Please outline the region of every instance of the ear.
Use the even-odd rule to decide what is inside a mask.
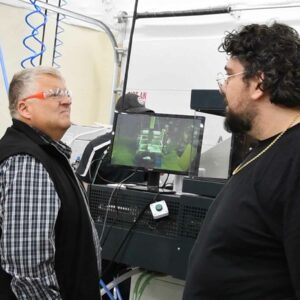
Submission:
[[[24,118],[29,120],[30,118],[31,120],[30,104],[29,106],[27,102],[26,104],[26,101],[21,100],[17,103],[17,107],[16,108],[19,115]]]
[[[251,95],[254,100],[258,100],[262,99],[265,94],[265,93],[261,88],[264,78],[264,73],[262,72],[258,72],[258,74],[253,78],[251,83],[252,89],[252,93]]]

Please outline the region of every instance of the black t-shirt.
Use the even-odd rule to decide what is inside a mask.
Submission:
[[[129,177],[131,177],[124,183],[138,183],[145,182],[147,178],[145,172],[134,172],[131,170],[124,168],[110,165],[109,148],[111,146],[112,134],[113,133],[109,132],[92,140],[86,147],[84,151],[78,167],[76,173],[81,180],[88,183],[103,184],[114,183],[118,183]]]
[[[270,149],[261,156],[230,178],[210,208],[191,253],[183,299],[188,300],[277,300],[300,299],[300,124],[289,129]],[[273,141],[274,137],[258,143],[248,159],[255,156]]]

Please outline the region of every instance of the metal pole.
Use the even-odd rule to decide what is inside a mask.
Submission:
[[[151,18],[174,17],[192,16],[201,15],[207,15],[218,14],[229,13],[237,11],[245,11],[263,9],[274,9],[289,8],[300,7],[300,0],[299,3],[287,4],[260,5],[254,6],[246,6],[242,4],[238,5],[231,4],[231,6],[217,6],[213,7],[194,10],[169,11],[157,12],[142,12],[137,14],[136,18],[139,19]],[[128,19],[134,17],[128,15]]]
[[[127,58],[125,70],[123,85],[122,95],[123,103],[122,101],[122,106],[125,105],[124,104],[124,100],[126,92],[128,76],[129,71],[129,67],[131,55],[132,44],[135,27],[136,17],[137,14],[138,0],[135,0],[134,11],[131,27],[131,29],[128,46]],[[123,107],[122,108],[122,112],[123,111]]]
[[[250,10],[267,9],[276,9],[287,8],[291,8],[300,7],[300,1],[299,3],[289,4],[281,4],[265,5],[253,6],[243,7],[241,4],[240,6],[238,5],[233,8],[232,7],[232,12],[235,11],[246,11]]]
[[[150,18],[155,18],[176,17],[195,16],[200,15],[219,14],[230,13],[231,11],[231,7],[227,6],[221,6],[223,7],[219,7],[211,8],[194,10],[174,11],[156,12],[152,12],[138,13],[136,17],[137,19]]]

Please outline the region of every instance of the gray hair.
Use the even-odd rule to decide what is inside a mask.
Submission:
[[[56,69],[52,67],[38,66],[37,67],[29,68],[23,70],[15,74],[13,77],[9,87],[9,109],[11,117],[15,117],[17,110],[16,111],[18,101],[28,96],[32,93],[35,92],[37,80],[40,77],[46,75],[54,77],[59,79],[64,80],[60,72]]]

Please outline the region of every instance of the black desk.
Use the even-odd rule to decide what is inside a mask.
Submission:
[[[169,216],[156,220],[153,219],[149,206],[156,195],[153,193],[122,189],[115,191],[108,206],[108,203],[114,189],[103,185],[90,185],[88,190],[90,210],[100,236],[102,227],[107,209],[108,208],[107,221],[102,241],[106,241],[104,242],[102,255],[104,259],[111,260],[131,227],[136,223],[130,232],[130,234],[118,255],[115,259],[116,262],[125,264],[129,266],[136,266],[144,268],[148,270],[164,273],[180,279],[185,279],[188,256],[196,238],[207,211],[213,199],[208,197],[192,195],[158,195],[155,201],[165,200],[169,210]],[[147,205],[147,207],[141,218],[136,222],[136,221],[141,212]]]

